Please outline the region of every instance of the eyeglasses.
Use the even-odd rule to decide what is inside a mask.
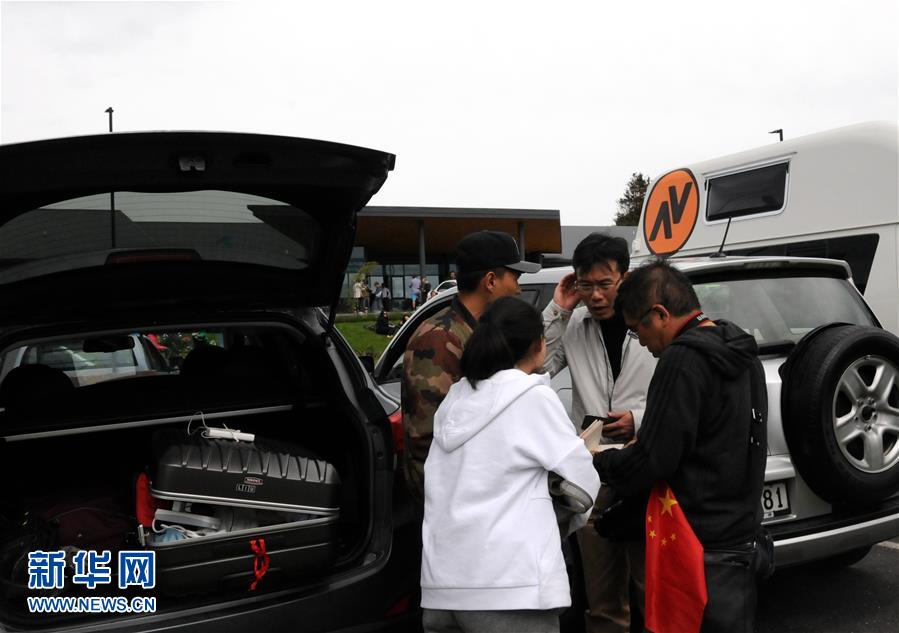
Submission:
[[[590,296],[595,290],[599,290],[602,293],[606,293],[621,282],[621,277],[615,281],[608,280],[604,280],[598,283],[594,283],[585,281],[577,281],[575,284],[575,288],[579,294]]]
[[[642,323],[646,316],[650,314],[654,309],[654,307],[651,307],[641,315],[636,321],[637,325],[638,324]],[[627,331],[627,335],[632,339],[639,340],[639,334],[634,330],[629,328]]]

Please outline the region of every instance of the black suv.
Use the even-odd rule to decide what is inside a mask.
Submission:
[[[413,520],[398,529],[393,522],[394,454],[390,420],[373,381],[332,324],[353,242],[356,214],[381,187],[395,163],[392,154],[320,141],[235,133],[160,132],[68,138],[1,146],[0,225],[0,461],[6,486],[0,500],[0,628],[7,630],[367,630],[417,624],[418,526]],[[117,586],[125,571],[114,566],[117,553],[156,551],[155,587]],[[161,361],[145,371],[118,373],[106,366],[102,382],[87,375],[100,359],[111,365],[133,357],[135,340],[150,340]],[[191,495],[163,488],[162,476],[181,482],[208,481]],[[38,588],[36,580],[51,562],[60,568],[60,586]],[[35,613],[35,597],[68,598],[52,613]],[[153,613],[141,613],[133,598],[157,598]],[[101,603],[78,599],[98,597],[126,600]],[[53,363],[33,352],[53,350]],[[96,612],[113,603],[117,613]],[[94,573],[94,588],[82,579]],[[327,498],[313,499],[326,486]]]

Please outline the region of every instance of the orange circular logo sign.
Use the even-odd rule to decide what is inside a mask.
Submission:
[[[673,254],[682,248],[691,235],[697,220],[699,208],[699,194],[697,181],[690,170],[681,169],[664,174],[652,187],[646,206],[643,225],[644,238],[650,251],[655,255],[662,256]]]

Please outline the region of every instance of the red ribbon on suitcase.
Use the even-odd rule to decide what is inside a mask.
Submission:
[[[249,587],[249,591],[254,591],[261,580],[265,575],[269,568],[270,560],[266,550],[265,539],[255,539],[250,541],[251,548],[255,555],[253,563],[253,570],[255,575],[255,579]]]

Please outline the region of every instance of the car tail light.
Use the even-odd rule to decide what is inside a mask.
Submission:
[[[402,418],[402,409],[401,407],[388,416],[392,433],[395,453],[401,453],[404,449],[404,432]]]

